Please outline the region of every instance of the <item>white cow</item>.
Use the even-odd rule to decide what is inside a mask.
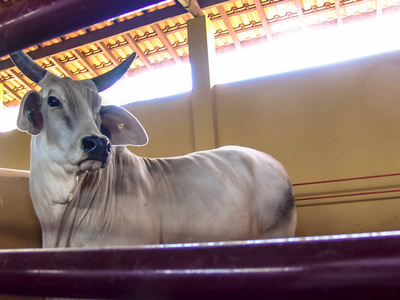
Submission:
[[[125,145],[145,145],[148,139],[144,129],[136,118],[122,108],[114,106],[102,106],[99,92],[110,86],[124,74],[134,59],[134,55],[110,72],[90,80],[75,81],[69,78],[59,78],[38,66],[23,51],[10,55],[16,66],[28,77],[42,87],[41,92],[31,91],[23,97],[17,122],[20,130],[32,134],[31,154],[30,192],[34,207],[42,227],[44,247],[71,247],[110,246],[219,241],[289,237],[294,235],[296,224],[296,213],[291,182],[283,166],[270,156],[252,149],[230,146],[174,158],[153,159],[137,157],[126,149]]]

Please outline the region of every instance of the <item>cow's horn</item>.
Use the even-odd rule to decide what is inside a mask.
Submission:
[[[48,71],[44,69],[38,65],[26,54],[22,51],[18,51],[11,54],[10,55],[11,60],[12,60],[16,67],[18,67],[21,72],[31,80],[36,83],[38,84],[44,77]]]
[[[128,57],[119,65],[110,71],[106,73],[91,79],[95,84],[98,90],[98,92],[100,92],[106,89],[112,85],[122,77],[126,72],[129,68],[133,61],[136,56],[135,52]]]

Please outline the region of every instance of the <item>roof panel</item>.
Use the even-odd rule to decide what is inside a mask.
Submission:
[[[36,60],[58,76],[71,76],[75,79],[86,79],[105,72],[124,59],[133,52],[137,51],[138,57],[132,64],[129,74],[152,68],[151,63],[159,66],[180,61],[179,57],[187,58],[188,54],[186,20],[191,17],[188,13],[146,25],[138,28],[126,27],[113,35],[91,42],[83,42],[72,48],[52,52],[51,57],[46,57]],[[265,41],[265,36],[277,38],[284,32],[295,32],[305,27],[328,22],[338,18],[334,0],[298,0],[302,12],[299,16],[295,0],[238,0],[213,5],[203,10],[212,22],[214,27],[215,45],[219,52],[230,51],[242,43],[246,45]],[[144,12],[138,10],[92,26],[87,29],[82,29],[32,47],[26,50],[36,52],[53,47],[62,47],[63,44],[78,40],[85,40],[85,36],[96,36],[102,32],[112,32],[120,26],[136,20],[144,20],[155,11],[162,11],[163,8],[178,5],[175,1],[168,1],[149,8]],[[5,83],[4,100],[10,102],[20,98],[26,90],[35,86],[22,75],[18,78],[11,78],[14,76],[8,68],[0,73],[0,82]],[[340,17],[344,18],[376,11],[377,7],[375,0],[340,0]],[[380,0],[383,8],[400,5],[400,0]],[[229,19],[226,24],[218,9],[222,7]],[[8,5],[18,0],[0,0]],[[162,32],[157,35],[155,28],[161,28]],[[262,15],[258,13],[257,6],[261,7]],[[3,60],[9,57],[1,57],[0,62],[5,64]],[[30,84],[23,84],[22,79]]]

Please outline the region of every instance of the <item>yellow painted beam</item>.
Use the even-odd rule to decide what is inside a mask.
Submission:
[[[204,16],[204,13],[200,7],[200,6],[197,1],[198,0],[178,0],[181,5],[190,13],[195,17],[202,16]]]
[[[3,107],[4,93],[4,88],[3,83],[0,83],[0,109],[4,108]]]
[[[191,64],[192,74],[192,104],[194,135],[194,147],[196,151],[210,149],[218,147],[218,138],[216,122],[215,102],[213,90],[212,70],[215,58],[214,30],[211,21],[205,16],[200,16],[187,21],[188,33],[189,59]]]

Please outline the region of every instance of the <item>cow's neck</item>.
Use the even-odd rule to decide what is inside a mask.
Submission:
[[[42,226],[43,242],[43,247],[54,247],[60,220],[70,195],[74,188],[76,183],[76,175],[72,172],[61,165],[54,162],[48,157],[44,147],[46,142],[40,134],[39,136],[32,137],[31,146],[31,162],[30,185],[30,192],[34,207],[36,213]]]
[[[145,217],[148,208],[145,203],[146,199],[143,195],[149,195],[149,188],[143,180],[146,176],[146,167],[143,161],[131,153],[124,147],[113,147],[108,167],[92,172],[86,172],[78,177],[78,182],[62,217],[57,243],[57,247],[84,247],[94,245],[118,245],[146,243],[153,243],[151,233],[141,231],[134,231],[138,223],[145,222],[149,228],[149,221]],[[126,235],[120,233],[124,231],[129,232],[132,236],[127,240]],[[125,230],[121,230],[122,225]],[[143,237],[145,232],[147,236]]]

